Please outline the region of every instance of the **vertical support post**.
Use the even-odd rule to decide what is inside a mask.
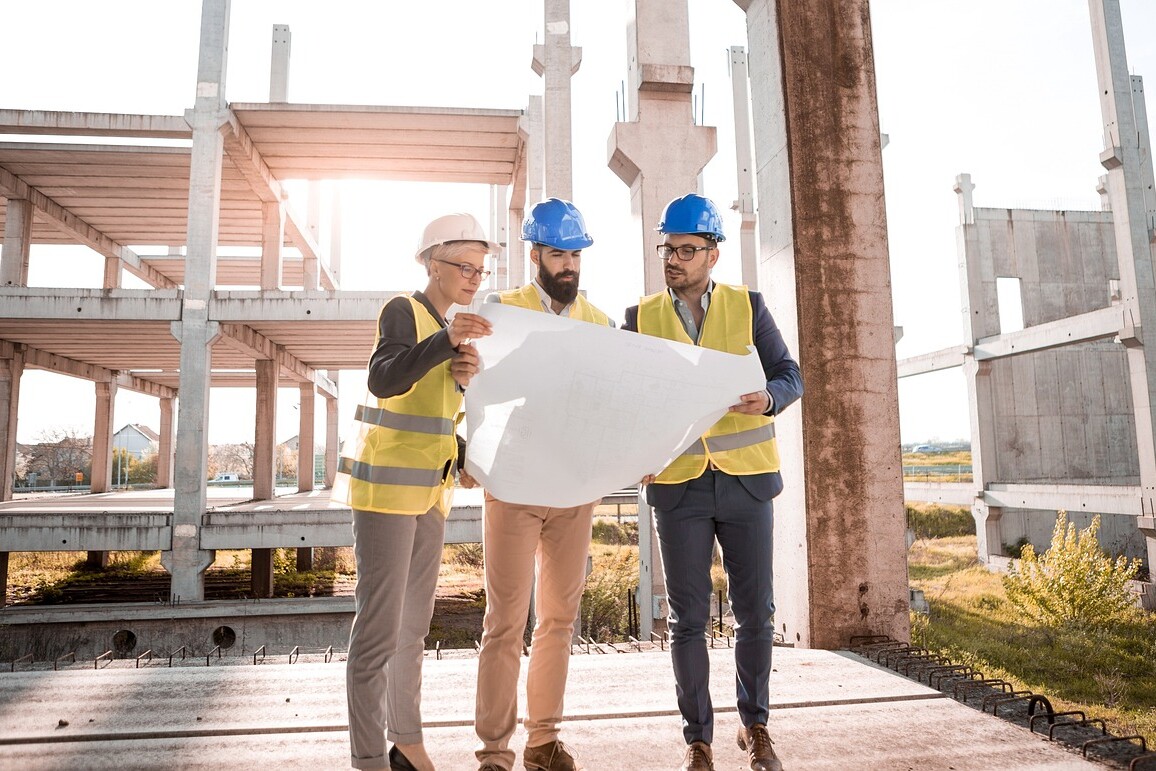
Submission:
[[[117,384],[113,381],[95,381],[96,404],[95,408],[91,471],[91,493],[107,493],[110,488],[113,447],[112,442],[113,435],[112,426],[114,415]]]
[[[19,286],[27,286],[33,223],[34,207],[28,199],[8,198],[6,205],[4,241],[0,247],[0,286],[10,287]]]
[[[298,478],[298,492],[305,492],[314,490],[314,442],[315,407],[316,401],[314,384],[310,383],[300,383],[298,450],[297,479]],[[296,547],[296,565],[298,572],[310,571],[313,567],[313,547]]]
[[[734,0],[746,13],[758,191],[761,286],[790,349],[797,352],[807,388],[800,408],[786,412],[775,424],[782,448],[785,491],[775,502],[776,625],[788,640],[807,647],[841,648],[852,635],[871,633],[906,641],[910,633],[897,384],[881,152],[867,0],[825,1]]]
[[[756,227],[757,221],[754,192],[753,148],[751,140],[747,60],[745,48],[737,46],[730,48],[730,58],[732,87],[738,199],[732,204],[732,209],[738,212],[741,218],[739,241],[742,269],[741,274],[743,284],[753,289],[758,287],[758,261]]]
[[[172,488],[173,481],[174,415],[174,397],[163,397],[159,399],[160,419],[157,465],[157,484],[159,488]]]
[[[277,290],[283,287],[283,249],[285,221],[286,217],[284,201],[262,201],[262,247],[260,265],[260,289],[265,290]]]
[[[16,471],[16,441],[18,417],[20,382],[24,368],[24,347],[5,342],[0,342],[0,502],[12,500],[13,494],[13,482]]]
[[[339,403],[337,399],[325,394],[326,419],[325,460],[324,483],[327,488],[332,488],[335,480],[340,449],[339,422]],[[337,386],[339,383],[339,373],[334,371],[327,374]]]
[[[545,189],[547,197],[556,197],[571,200],[573,195],[572,168],[572,126],[571,79],[581,66],[582,48],[572,46],[570,35],[570,0],[545,0],[544,13],[544,44],[534,45],[532,67],[535,73],[543,77],[545,117],[544,123]]]
[[[256,396],[253,476],[254,480],[254,500],[271,500],[275,495],[275,482],[276,442],[275,437],[279,363],[276,359],[259,359],[255,361],[256,375]]]
[[[188,118],[193,131],[190,165],[188,245],[181,321],[173,322],[173,333],[181,342],[178,426],[175,465],[174,509],[171,550],[162,553],[162,563],[172,575],[171,591],[174,600],[201,602],[204,598],[203,571],[214,561],[213,551],[200,549],[200,530],[207,503],[207,424],[211,376],[211,345],[219,333],[219,324],[209,319],[209,307],[215,283],[223,152],[222,126],[226,123],[225,85],[230,0],[203,0],[196,103]]]

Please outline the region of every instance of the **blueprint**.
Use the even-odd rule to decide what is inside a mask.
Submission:
[[[497,498],[513,503],[565,507],[591,502],[622,488],[635,485],[647,474],[656,474],[698,438],[746,393],[763,390],[766,380],[757,354],[740,356],[497,303],[485,303],[478,312],[492,321],[494,334],[474,340],[483,366],[471,381],[465,396],[467,438],[466,471]]]

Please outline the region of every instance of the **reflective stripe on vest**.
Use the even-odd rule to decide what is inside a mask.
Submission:
[[[517,289],[501,291],[498,295],[502,303],[518,307],[545,312],[541,296],[535,286],[531,283]],[[575,319],[607,326],[611,325],[608,316],[590,303],[579,293],[570,307],[569,317]]]
[[[780,464],[772,417],[728,412],[686,450],[671,462],[657,477],[656,482],[670,484],[687,481],[701,475],[710,461],[726,474],[741,475],[778,471]],[[753,313],[747,288],[716,284],[702,328],[698,345],[745,356],[753,342]],[[638,314],[638,332],[690,344],[694,344],[682,325],[668,290],[641,299]]]
[[[434,508],[448,515],[452,501],[454,479],[452,468],[457,456],[456,421],[461,409],[462,396],[450,374],[449,359],[426,373],[405,393],[383,399],[378,398],[358,407],[355,415],[357,432],[343,447],[332,496],[356,509],[384,513],[420,515]],[[413,310],[417,342],[438,332],[443,327],[421,302],[408,297]]]

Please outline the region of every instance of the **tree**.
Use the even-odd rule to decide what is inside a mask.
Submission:
[[[84,478],[90,478],[92,454],[92,438],[88,436],[79,436],[75,429],[64,429],[56,428],[44,431],[37,437],[39,442],[31,447],[27,471],[37,474],[40,483],[54,485],[60,482],[73,483],[78,473]]]
[[[252,479],[254,464],[254,445],[250,443],[212,445],[209,450],[208,477],[213,478],[219,474],[228,472],[237,473],[243,479]]]

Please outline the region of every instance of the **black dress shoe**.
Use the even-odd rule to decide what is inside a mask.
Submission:
[[[388,756],[391,771],[417,771],[416,767],[406,758],[395,744],[389,751]]]

